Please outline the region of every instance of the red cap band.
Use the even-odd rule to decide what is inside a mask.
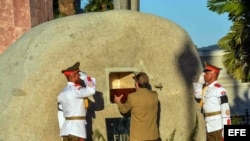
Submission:
[[[207,66],[206,65],[205,70],[215,71],[213,72],[219,73],[220,71],[220,69],[218,69],[212,66]]]
[[[64,74],[64,75],[68,76],[66,75],[71,75],[75,73],[75,72],[79,72],[77,71],[67,71],[63,72]]]

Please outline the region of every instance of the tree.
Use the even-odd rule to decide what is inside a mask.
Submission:
[[[61,17],[68,16],[76,14],[76,13],[74,5],[74,0],[58,0],[58,7],[59,5],[58,9],[61,16]]]
[[[225,50],[225,54],[223,56],[223,60],[222,60],[224,65],[227,70],[228,74],[232,76],[236,79],[240,80],[243,82],[250,82],[250,2],[247,0],[208,0],[207,5],[207,6],[209,10],[217,13],[220,14],[228,13],[228,19],[232,21],[234,23],[233,24],[230,28],[230,29],[229,33],[218,41],[218,46],[223,49]]]
[[[114,9],[113,2],[113,0],[89,0],[88,4],[86,5],[84,9],[85,9],[85,12],[98,12],[110,10]]]

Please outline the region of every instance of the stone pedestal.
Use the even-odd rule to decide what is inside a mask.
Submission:
[[[22,35],[22,37],[9,47],[0,57],[0,78],[0,140],[9,141],[13,141],[17,140],[24,141],[35,141],[39,140],[60,141],[59,130],[57,115],[57,97],[64,87],[67,81],[61,70],[70,66],[77,61],[81,62],[80,69],[89,75],[96,78],[96,86],[97,90],[103,92],[105,107],[102,111],[96,112],[96,117],[93,122],[93,130],[97,130],[107,139],[107,135],[105,119],[110,118],[118,118],[122,117],[116,105],[110,101],[110,88],[124,88],[127,81],[122,84],[122,79],[118,79],[120,84],[112,85],[111,80],[117,81],[109,74],[144,71],[148,74],[153,91],[157,91],[160,102],[160,135],[163,140],[169,139],[174,132],[174,141],[205,141],[205,132],[204,121],[197,103],[195,102],[193,94],[192,82],[198,77],[202,69],[199,56],[196,48],[186,31],[178,25],[166,19],[151,15],[129,10],[111,10],[106,12],[97,12],[75,15],[57,19],[37,26]],[[162,89],[158,89],[159,84],[161,84]],[[133,85],[132,77],[130,79]]]

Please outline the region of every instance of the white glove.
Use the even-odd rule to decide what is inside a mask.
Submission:
[[[81,80],[85,80],[87,78],[87,74],[85,73],[80,71],[79,74],[80,74],[80,78]]]
[[[92,77],[88,77],[86,73],[80,71],[79,73],[80,75],[80,79],[83,80],[86,85],[88,84],[88,81],[92,81],[93,84],[96,85],[96,79]]]
[[[204,73],[201,73],[201,74],[197,83],[204,84],[205,82],[204,77]]]
[[[85,85],[86,83],[87,85],[90,80],[95,86],[96,84],[96,79],[92,77],[89,77],[85,76],[87,77],[84,79]]]
[[[96,78],[91,77],[91,79],[94,84],[95,86],[96,84]]]

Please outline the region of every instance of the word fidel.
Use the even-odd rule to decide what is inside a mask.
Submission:
[[[112,141],[129,141],[129,135],[127,134],[114,134],[113,137],[114,140]]]
[[[225,125],[224,128],[224,141],[249,141],[250,133],[250,125]]]

